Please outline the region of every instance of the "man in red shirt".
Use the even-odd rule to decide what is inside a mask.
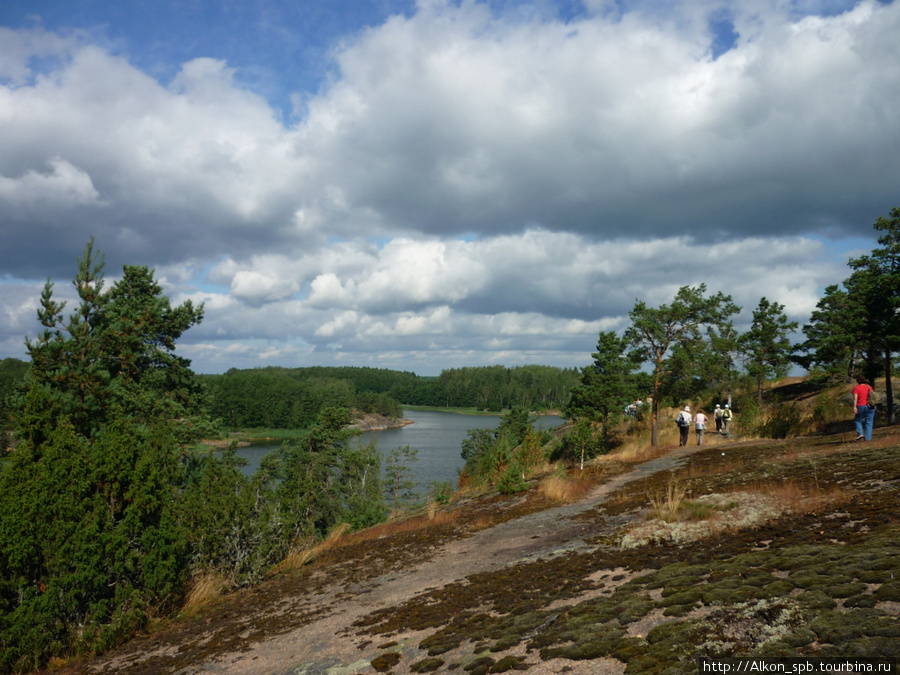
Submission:
[[[858,435],[857,440],[861,440],[870,441],[872,437],[872,432],[874,421],[875,407],[869,403],[869,396],[872,389],[866,377],[862,375],[856,376],[857,386],[853,388],[853,393],[855,413],[855,422],[856,430]]]

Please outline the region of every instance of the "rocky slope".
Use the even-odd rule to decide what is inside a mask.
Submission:
[[[734,655],[900,657],[900,436],[891,428],[878,430],[872,443],[856,443],[852,432],[782,441],[740,441],[715,437],[704,447],[670,448],[660,457],[629,462],[608,459],[591,468],[592,488],[575,503],[560,505],[542,496],[536,482],[523,496],[460,498],[444,512],[344,538],[309,565],[223,599],[199,615],[168,622],[110,654],[61,668],[65,674],[233,673],[237,674],[419,672],[489,673],[515,669],[538,673],[697,672],[696,657]]]

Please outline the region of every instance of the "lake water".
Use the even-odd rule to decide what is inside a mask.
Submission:
[[[418,451],[417,459],[410,467],[414,473],[418,492],[425,492],[430,482],[447,482],[455,489],[459,470],[464,466],[461,456],[461,445],[471,428],[497,428],[500,423],[500,416],[463,415],[456,413],[404,410],[404,417],[414,422],[402,428],[367,432],[353,439],[353,443],[366,443],[376,440],[383,459],[393,450],[407,446]],[[249,461],[243,471],[249,476],[256,471],[263,456],[278,448],[280,443],[239,448],[238,455]],[[565,420],[557,416],[540,416],[533,419],[535,429],[549,429],[560,424]]]

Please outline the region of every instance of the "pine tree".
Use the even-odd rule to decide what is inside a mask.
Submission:
[[[572,390],[571,397],[565,408],[565,416],[571,419],[584,419],[599,422],[601,426],[601,444],[608,450],[609,429],[620,417],[625,407],[637,398],[636,382],[633,376],[640,363],[626,354],[628,342],[611,331],[599,333],[597,351],[592,354],[593,364],[583,369],[580,384]]]
[[[877,240],[879,245],[868,255],[849,260],[849,265],[854,271],[845,282],[851,301],[862,309],[862,336],[867,349],[866,374],[872,382],[879,371],[884,374],[886,382],[886,404],[889,424],[893,422],[892,366],[894,353],[900,350],[900,206],[891,210],[889,218],[879,217],[872,227],[880,233]]]
[[[721,293],[705,298],[706,284],[701,284],[696,287],[684,286],[679,289],[670,305],[662,305],[657,308],[648,307],[643,301],[637,301],[629,314],[632,324],[626,332],[625,337],[635,348],[636,355],[642,360],[651,362],[654,374],[654,390],[653,394],[651,444],[655,448],[658,444],[658,408],[664,381],[670,370],[673,351],[679,346],[684,350],[689,349],[692,344],[703,340],[703,328],[721,327],[729,323],[730,317],[738,312],[740,308],[732,302],[731,297]]]
[[[788,320],[783,311],[785,306],[762,297],[754,311],[752,325],[748,332],[740,336],[738,343],[741,351],[745,358],[745,367],[748,373],[757,382],[757,404],[762,404],[763,383],[769,378],[783,376],[788,372],[792,350],[789,334],[797,329],[800,324]]]
[[[34,669],[61,652],[106,649],[144,624],[153,610],[166,604],[181,589],[190,564],[190,543],[180,507],[184,487],[181,444],[185,435],[180,418],[199,409],[187,361],[174,356],[174,340],[202,317],[202,310],[186,304],[173,310],[146,268],[126,268],[123,280],[104,291],[103,262],[90,241],[79,261],[74,283],[79,301],[76,310],[66,319],[65,304],[53,299],[53,284],[48,280],[43,290],[38,317],[45,328],[36,340],[26,342],[32,363],[24,392],[16,400],[15,424],[20,441],[0,479],[0,671]]]
[[[95,252],[92,239],[79,260],[74,284],[79,298],[78,308],[66,319],[63,314],[66,302],[56,302],[53,297],[53,284],[48,280],[43,289],[38,317],[44,329],[35,341],[25,340],[32,363],[28,386],[44,390],[40,405],[51,408],[37,410],[25,400],[21,401],[18,428],[38,445],[45,436],[45,425],[36,423],[47,417],[69,419],[77,432],[89,438],[111,420],[125,417],[140,422],[181,420],[178,430],[184,442],[196,439],[203,426],[199,390],[187,360],[174,354],[175,342],[188,328],[202,321],[203,307],[194,308],[190,301],[173,309],[148,268],[126,266],[121,280],[108,291],[104,291],[103,257]]]

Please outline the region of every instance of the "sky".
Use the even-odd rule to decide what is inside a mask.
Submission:
[[[40,292],[49,277],[57,298],[70,298],[77,260],[91,236],[105,256],[107,284],[115,282],[125,265],[149,265],[173,302],[204,303],[205,320],[182,336],[178,350],[201,373],[267,366],[371,366],[434,375],[446,368],[487,365],[587,366],[600,331],[624,331],[636,299],[654,306],[670,302],[679,286],[703,284],[743,306],[737,328],[745,330],[761,297],[782,304],[790,318],[804,324],[827,286],[848,277],[847,259],[874,246],[872,223],[900,202],[900,2],[830,0],[221,0],[5,0],[0,9],[0,357],[26,358],[25,337],[37,335]]]

